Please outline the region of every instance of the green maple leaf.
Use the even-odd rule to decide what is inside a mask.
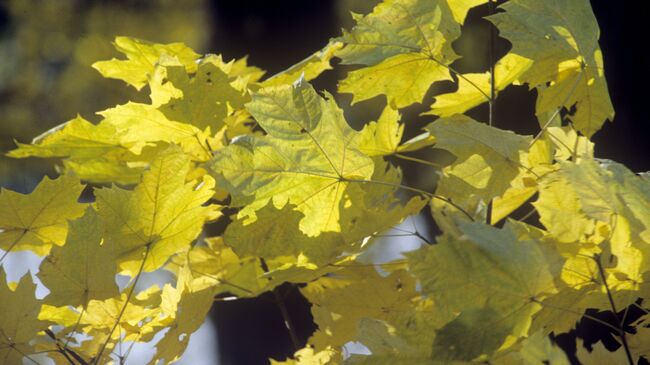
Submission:
[[[173,290],[176,294],[173,299],[163,298],[163,300],[168,299],[167,303],[163,302],[162,306],[169,305],[172,309],[173,322],[168,324],[169,328],[162,339],[157,342],[156,347],[156,353],[149,363],[151,365],[157,364],[162,359],[168,363],[174,362],[178,360],[185,350],[189,342],[191,334],[198,330],[203,323],[214,302],[215,291],[214,287],[201,290],[196,289],[192,287],[191,277],[187,271],[180,273],[176,286]]]
[[[39,332],[48,328],[49,323],[38,319],[38,315],[41,305],[41,301],[35,298],[36,286],[27,275],[22,278],[13,291],[6,285],[6,276],[4,271],[0,269],[0,313],[3,313],[0,317],[0,363],[4,365],[15,364],[22,364],[25,356],[35,363],[37,363],[28,356],[34,352],[31,342],[37,337]]]
[[[29,250],[39,255],[46,255],[53,245],[63,245],[68,231],[68,219],[73,219],[81,216],[87,205],[76,202],[84,187],[77,178],[70,176],[62,176],[55,180],[45,177],[32,193],[26,195],[4,189],[0,193],[0,248],[6,251],[16,251]]]
[[[379,320],[386,320],[409,310],[411,306],[410,300],[417,296],[414,279],[404,270],[396,271],[385,277],[379,274],[373,266],[356,266],[353,262],[349,267],[310,283],[300,291],[312,304],[312,313],[319,329],[309,341],[319,349],[328,346],[341,346],[355,339],[358,325],[363,318],[371,318]]]
[[[432,83],[451,79],[448,67],[457,58],[450,45],[460,34],[460,26],[469,8],[484,2],[480,0],[461,1],[443,0],[386,0],[374,8],[373,12],[365,16],[352,14],[357,24],[351,32],[345,32],[341,40],[345,44],[344,48],[336,53],[342,60],[344,64],[360,64],[368,66],[352,72],[339,85],[340,92],[353,94],[353,103],[364,100],[383,94],[399,109],[417,102],[421,102]]]
[[[533,315],[541,309],[536,299],[555,293],[554,273],[548,263],[545,251],[533,240],[519,240],[509,225],[500,230],[478,222],[461,224],[460,229],[463,235],[458,238],[443,235],[436,246],[428,246],[407,255],[413,272],[421,282],[423,293],[430,296],[444,313],[461,313],[458,317],[439,330],[435,337],[433,358],[444,360],[470,360],[482,354],[491,354],[503,343],[509,334],[517,338],[527,336]]]
[[[308,81],[313,80],[326,70],[332,69],[330,63],[331,59],[335,56],[335,52],[341,49],[343,43],[333,40],[332,40],[322,49],[316,52],[305,59],[283,71],[271,77],[263,82],[262,86],[267,87],[272,86],[276,86],[284,84],[290,84],[301,77]]]
[[[65,245],[61,247],[55,247],[42,263],[39,269],[38,276],[42,282],[51,292],[44,301],[55,306],[71,305],[75,307],[81,305],[85,306],[91,298],[99,300],[110,298],[118,295],[118,288],[115,282],[116,256],[113,245],[102,244],[103,228],[96,212],[91,208],[87,208],[85,215],[71,222]]]
[[[171,120],[187,123],[202,128],[209,126],[218,131],[224,124],[224,118],[229,114],[228,105],[234,108],[242,108],[246,100],[242,92],[231,86],[229,75],[216,65],[209,62],[201,64],[191,79],[183,66],[175,66],[167,67],[167,78],[175,88],[182,91],[182,97],[173,99],[159,109]]]
[[[138,180],[142,169],[131,166],[127,163],[138,161],[140,157],[129,150],[128,146],[121,144],[119,136],[120,132],[113,126],[105,124],[94,125],[78,115],[77,117],[53,129],[34,139],[31,144],[17,143],[18,148],[11,151],[6,155],[15,158],[38,157],[44,158],[59,157],[65,158],[63,163],[66,168],[71,170],[82,179],[94,182],[100,182],[111,181],[128,184]]]
[[[301,81],[296,84],[265,89],[253,95],[253,101],[246,106],[269,136],[242,138],[216,156],[210,168],[217,173],[218,180],[232,195],[234,205],[245,206],[239,215],[255,217],[255,211],[265,207],[270,200],[278,210],[291,203],[305,216],[300,222],[300,230],[309,236],[316,236],[322,232],[342,230],[339,224],[340,209],[339,204],[352,180],[366,180],[372,177],[374,166],[373,160],[358,150],[359,133],[349,127],[332,98],[328,100],[321,98],[308,83]]]
[[[359,148],[361,151],[369,156],[377,156],[390,155],[398,151],[403,134],[404,126],[399,123],[400,115],[398,111],[389,106],[386,106],[377,121],[372,121],[365,125],[361,133]]]
[[[597,22],[588,0],[566,1],[562,0],[538,1],[534,0],[514,0],[502,5],[504,12],[488,17],[499,29],[501,35],[513,43],[512,53],[534,60],[533,65],[518,79],[538,89],[536,112],[539,118],[552,114],[557,108],[565,107],[569,110],[574,104],[577,108],[575,114],[569,117],[578,131],[589,137],[599,130],[606,119],[613,120],[614,113],[604,76],[602,54],[598,45],[599,31]]]
[[[512,132],[499,129],[477,122],[465,115],[456,115],[448,118],[442,118],[431,124],[425,128],[436,138],[436,147],[451,151],[457,158],[453,164],[443,169],[443,174],[436,191],[440,195],[448,197],[457,202],[463,204],[474,195],[486,201],[505,192],[521,169],[523,158],[523,154],[528,148],[530,137],[520,136]]]
[[[285,256],[306,257],[310,263],[320,266],[333,261],[344,252],[350,254],[361,250],[365,238],[394,226],[407,216],[419,212],[427,200],[417,197],[403,205],[393,196],[395,187],[378,184],[353,184],[348,186],[339,203],[340,218],[337,223],[341,226],[341,232],[323,232],[316,236],[309,236],[298,228],[304,216],[296,206],[288,204],[281,209],[274,208],[272,202],[256,212],[256,220],[252,222],[245,218],[238,219],[229,225],[224,234],[224,240],[240,256],[259,256],[267,259]],[[376,166],[381,168],[373,174],[372,181],[380,181],[386,183],[399,184],[401,177],[398,170],[390,169],[383,170],[385,163],[376,161]],[[276,223],[282,221],[281,225]]]
[[[447,117],[463,113],[472,108],[489,101],[491,89],[491,76],[489,72],[484,73],[474,73],[464,74],[458,78],[458,90],[452,93],[448,93],[436,96],[430,111],[423,114],[438,115],[442,117]],[[494,70],[495,86],[494,84],[495,92],[499,92],[517,80],[531,65],[533,61],[512,53],[509,53],[496,63]]]
[[[619,164],[609,161],[598,162],[588,158],[577,163],[563,162],[560,169],[540,181],[540,197],[534,204],[540,215],[540,220],[552,236],[562,242],[589,242],[593,245],[599,245],[616,256],[617,266],[609,270],[612,274],[606,278],[610,287],[622,290],[639,290],[639,285],[645,281],[643,277],[650,267],[644,258],[650,254],[650,213],[650,183]]]

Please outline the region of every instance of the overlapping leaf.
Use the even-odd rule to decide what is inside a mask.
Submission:
[[[457,21],[463,21],[469,8],[485,1],[470,1],[386,0],[376,6],[372,13],[365,16],[353,15],[357,24],[350,33],[345,33],[341,39],[345,46],[337,55],[342,58],[344,64],[360,64],[368,66],[352,72],[339,85],[339,92],[352,93],[354,102],[365,100],[385,93],[389,102],[400,108],[421,101],[432,83],[452,79],[448,66],[457,58],[450,45],[460,34],[460,25]]]
[[[205,62],[198,67],[197,71],[191,79],[183,66],[167,67],[167,80],[173,84],[174,88],[182,90],[182,96],[173,99],[164,105],[160,109],[168,119],[191,124],[200,128],[210,127],[215,131],[220,129],[224,124],[224,120],[229,114],[229,107],[238,109],[243,107],[246,99],[242,92],[231,86],[229,75],[213,63]]]
[[[52,292],[46,299],[47,303],[56,306],[71,305],[75,307],[81,305],[85,306],[90,299],[104,300],[118,295],[118,289],[115,282],[116,262],[115,247],[109,244],[101,244],[104,230],[97,214],[92,208],[87,208],[85,215],[71,222],[69,226],[69,232],[64,246],[54,248],[40,266],[38,275],[43,284]]]
[[[152,271],[164,265],[171,255],[187,249],[192,241],[198,236],[206,220],[216,217],[217,211],[216,206],[204,205],[213,195],[214,180],[206,175],[200,184],[185,181],[190,168],[190,162],[186,155],[177,147],[170,147],[159,155],[153,162],[150,170],[144,174],[142,181],[133,191],[126,190],[116,187],[96,191],[98,213],[102,220],[105,228],[105,244],[112,245],[119,256],[118,263],[120,269],[132,275],[137,274],[139,266],[145,271]]]
[[[371,179],[374,168],[373,160],[358,150],[359,134],[347,125],[340,110],[331,98],[327,100],[320,97],[308,83],[301,81],[294,85],[266,89],[253,96],[253,101],[246,107],[269,135],[265,137],[243,138],[222,151],[213,161],[212,168],[218,175],[219,181],[232,194],[234,205],[245,205],[239,216],[255,217],[255,211],[265,207],[270,200],[278,210],[288,204],[293,204],[304,216],[300,222],[300,230],[308,236],[316,236],[322,232],[340,231],[340,203],[351,181]]]
[[[429,112],[425,113],[447,117],[457,114],[463,113],[470,109],[490,100],[491,76],[489,72],[484,73],[472,73],[459,76],[458,81],[458,90],[454,92],[436,96],[436,99]],[[495,79],[495,92],[501,91],[514,82],[531,66],[532,61],[524,57],[510,53],[497,62],[494,69]]]
[[[440,119],[428,126],[427,130],[437,139],[436,147],[448,150],[455,155],[457,159],[454,163],[443,170],[444,177],[440,182],[436,192],[441,195],[460,203],[471,201],[472,195],[487,201],[496,196],[503,194],[520,171],[524,155],[528,148],[529,138],[479,123],[463,115],[457,115],[453,117]]]
[[[161,143],[175,143],[181,145],[184,151],[195,160],[204,161],[210,158],[210,149],[207,141],[210,135],[191,125],[170,120],[160,111],[151,105],[130,102],[122,105],[99,112],[104,118],[98,125],[94,125],[79,117],[64,124],[59,128],[48,132],[30,145],[18,144],[19,148],[10,152],[8,156],[22,158],[33,156],[42,157],[65,157],[64,165],[77,173],[81,178],[96,182],[114,182],[130,184],[137,182],[143,169],[148,165],[161,148]]]
[[[57,244],[41,266],[39,276],[51,292],[41,306],[28,282],[1,286],[0,362],[19,363],[32,353],[43,351],[60,363],[73,353],[77,362],[108,362],[119,341],[149,342],[165,328],[151,363],[177,361],[218,293],[251,298],[286,282],[308,284],[300,290],[310,301],[319,330],[285,364],[431,364],[478,361],[500,364],[567,364],[567,358],[546,336],[571,330],[587,308],[611,309],[610,297],[620,309],[650,293],[650,180],[612,162],[593,160],[593,144],[588,140],[613,113],[603,77],[597,26],[586,0],[509,0],[492,19],[514,49],[496,64],[495,92],[511,84],[526,83],[538,90],[537,115],[546,132],[534,139],[482,124],[460,114],[489,100],[491,74],[457,74],[458,91],[437,96],[429,114],[443,116],[415,138],[401,144],[404,131],[398,110],[422,100],[433,82],[453,79],[450,65],[457,57],[452,48],[469,10],[486,0],[383,0],[368,16],[354,15],[355,28],[289,69],[260,82],[264,71],[248,65],[246,58],[225,62],[217,55],[200,56],[182,44],[161,45],[119,36],[114,43],[127,59],[97,62],[95,66],[104,76],[123,80],[139,90],[148,84],[152,104],[128,103],[99,113],[104,119],[96,126],[79,117],[10,152],[13,157],[55,157],[84,180],[138,185],[132,190],[118,187],[96,189],[94,206],[76,203],[82,187],[73,176],[44,181],[30,196],[0,192],[0,248],[46,254]],[[397,197],[400,192],[418,192],[431,198],[432,212],[443,234],[431,245],[406,254],[407,259],[383,264],[381,269],[355,261],[376,235],[422,209],[426,199]],[[349,126],[331,95],[320,96],[307,82],[329,69],[334,55],[348,65],[359,65],[340,84],[339,91],[353,94],[353,103],[385,94],[388,103],[380,117],[357,132]],[[453,154],[456,160],[443,169],[434,195],[403,182],[401,171],[382,159],[434,145]],[[194,243],[206,223],[220,215],[210,199],[226,199],[237,211],[221,236]],[[539,198],[525,220],[539,212],[542,227],[508,220],[502,228],[491,227],[520,207],[539,192]],[[139,290],[141,272],[163,268],[175,275],[176,284]],[[635,360],[646,353],[644,323],[641,319],[627,341]],[[579,346],[578,357],[590,361],[622,362],[623,352],[607,353],[597,345],[590,354]],[[366,346],[371,355],[343,356],[350,340]],[[114,281],[116,272],[134,279],[119,293]],[[560,127],[557,108],[566,108],[572,125]],[[204,174],[206,161],[223,190],[214,191],[214,179]],[[38,333],[52,323],[47,339]]]
[[[37,336],[40,331],[47,329],[49,323],[38,320],[38,313],[42,302],[35,298],[36,287],[28,276],[23,277],[13,291],[8,288],[6,281],[6,276],[3,270],[0,270],[0,311],[0,319],[0,364],[6,365],[19,364],[23,363],[23,358],[28,357],[34,352],[32,342]]]
[[[520,241],[508,225],[501,229],[492,228],[481,223],[466,223],[459,226],[463,236],[458,238],[443,236],[438,245],[424,248],[408,255],[411,268],[422,284],[423,293],[430,295],[443,311],[461,314],[436,333],[433,357],[442,360],[470,360],[483,354],[490,354],[500,347],[508,336],[523,337],[527,335],[533,315],[541,309],[538,300],[555,292],[554,273],[548,263],[544,250],[537,242],[530,240]]]
[[[639,284],[644,281],[643,276],[650,268],[647,261],[650,238],[650,184],[621,165],[607,161],[599,163],[593,160],[584,160],[579,163],[564,163],[561,168],[542,182],[539,198],[535,205],[540,214],[542,222],[553,235],[563,242],[580,241],[603,245],[617,257],[616,275],[608,278],[609,283],[614,287],[637,289]]]
[[[518,80],[538,89],[539,94],[537,102],[536,112],[542,124],[547,123],[544,117],[563,107],[569,109],[575,105],[577,110],[570,118],[577,130],[589,137],[599,130],[606,119],[613,120],[614,113],[604,76],[602,54],[598,45],[599,29],[588,0],[567,1],[563,0],[542,1],[530,0],[515,0],[502,5],[503,12],[489,17],[499,29],[501,35],[512,42],[514,54],[533,60],[533,64]]]
[[[192,72],[196,71],[197,66],[195,61],[201,56],[182,43],[161,44],[157,44],[133,38],[125,37],[116,37],[114,44],[117,50],[125,55],[128,59],[124,60],[113,59],[106,61],[100,61],[93,64],[93,67],[99,71],[105,78],[113,78],[122,80],[139,90],[146,85],[149,78],[153,73],[157,62],[162,55],[174,57],[185,67],[188,72]]]
[[[68,228],[68,219],[73,219],[82,215],[86,205],[77,202],[83,188],[78,179],[72,176],[62,176],[54,180],[45,177],[32,193],[26,195],[4,189],[0,194],[0,248],[8,252],[13,251],[29,250],[39,255],[46,255],[53,245],[64,245]]]
[[[352,262],[351,266],[328,277],[323,277],[309,284],[300,291],[312,304],[312,312],[319,329],[309,341],[318,349],[323,349],[329,346],[341,346],[355,339],[359,322],[362,318],[387,319],[406,311],[410,310],[411,305],[410,300],[417,296],[415,289],[415,282],[411,276],[403,270],[394,272],[386,277],[382,277],[373,266],[356,266]]]
[[[359,251],[367,237],[396,225],[407,216],[416,213],[423,207],[425,200],[416,197],[403,206],[393,195],[395,190],[391,185],[399,184],[401,177],[398,171],[390,168],[384,163],[377,161],[377,166],[388,170],[375,172],[371,181],[378,181],[389,185],[367,183],[349,185],[337,204],[340,210],[339,220],[340,232],[323,232],[316,236],[309,236],[298,228],[304,216],[295,205],[287,204],[281,209],[274,208],[271,203],[256,213],[256,221],[248,224],[245,219],[238,219],[229,226],[224,234],[224,241],[241,256],[257,256],[268,259],[284,256],[304,257],[317,266],[333,261],[344,252],[351,254]],[[282,225],[277,224],[278,220],[283,221]]]

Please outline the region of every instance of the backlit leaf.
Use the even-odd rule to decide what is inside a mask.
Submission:
[[[78,179],[72,176],[62,176],[54,180],[45,177],[32,193],[26,195],[4,189],[0,194],[0,248],[6,251],[18,251],[29,250],[39,255],[47,255],[53,245],[64,245],[68,228],[68,219],[73,219],[82,215],[86,205],[77,202],[83,188]]]
[[[200,56],[188,47],[181,43],[157,44],[133,38],[125,37],[116,37],[114,44],[117,50],[125,55],[128,59],[124,60],[113,59],[106,61],[100,61],[93,64],[93,68],[97,69],[105,78],[113,78],[122,80],[139,90],[147,84],[148,78],[154,71],[155,66],[159,58],[164,55],[176,57],[181,64],[185,67],[188,72],[195,72],[197,67],[195,62]]]
[[[152,271],[164,265],[171,255],[189,248],[190,243],[198,236],[205,221],[214,217],[216,206],[203,205],[212,197],[214,180],[206,175],[201,183],[185,181],[190,168],[190,160],[178,147],[170,147],[159,155],[154,161],[150,170],[143,175],[142,182],[132,191],[119,188],[104,189],[96,191],[98,213],[105,225],[105,244],[113,246],[119,257],[118,262],[120,269],[134,276],[141,264],[144,271]],[[142,263],[144,256],[146,260]]]
[[[512,53],[534,60],[532,66],[518,80],[527,83],[532,87],[537,87],[539,93],[536,110],[537,116],[552,112],[558,108],[576,106],[576,113],[569,117],[577,129],[589,138],[598,131],[606,119],[613,120],[614,113],[604,77],[602,54],[598,44],[599,28],[589,2],[585,0],[568,1],[564,0],[538,1],[534,0],[514,0],[501,5],[504,12],[489,17],[499,29],[501,35],[513,44]],[[551,86],[545,87],[549,81]]]
[[[69,226],[69,232],[64,246],[54,248],[40,266],[38,275],[43,284],[52,292],[44,301],[55,306],[71,305],[75,307],[81,305],[85,306],[91,298],[101,300],[118,295],[118,289],[115,282],[116,256],[112,245],[102,244],[102,235],[104,230],[97,214],[92,208],[87,208],[85,215],[71,222]]]

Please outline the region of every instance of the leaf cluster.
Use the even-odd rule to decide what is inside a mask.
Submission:
[[[97,125],[79,116],[7,153],[12,157],[58,158],[61,177],[43,180],[30,195],[4,190],[0,193],[0,247],[6,253],[28,250],[44,257],[37,276],[51,293],[37,300],[30,278],[7,284],[4,270],[0,275],[0,363],[38,362],[42,353],[62,364],[118,363],[127,358],[134,343],[157,341],[151,364],[178,360],[215,300],[254,297],[285,283],[302,284],[300,291],[310,302],[318,329],[292,359],[272,364],[433,364],[454,363],[527,364],[568,364],[568,357],[548,337],[571,331],[579,321],[595,321],[610,329],[622,347],[610,354],[600,343],[590,352],[581,347],[576,355],[585,363],[603,360],[634,363],[650,355],[647,302],[650,292],[650,181],[647,174],[636,174],[616,162],[594,158],[591,137],[614,113],[607,90],[598,41],[598,27],[587,0],[510,0],[488,18],[512,44],[512,50],[483,73],[460,74],[450,65],[458,58],[451,45],[459,36],[469,8],[486,4],[487,0],[383,0],[368,15],[354,15],[356,26],[301,62],[270,78],[243,59],[224,61],[220,55],[200,55],[181,43],[159,44],[118,36],[114,47],[125,56],[93,64],[104,77],[118,79],[149,95],[150,103],[129,102],[97,113],[103,118]],[[501,89],[520,84],[537,91],[538,135],[526,136],[496,127],[498,120],[476,121],[463,113],[483,103],[494,104]],[[381,95],[386,102],[382,114],[359,130],[352,129],[331,93],[316,91],[308,82],[329,68],[333,56],[358,67],[339,82],[338,92],[352,94],[354,103]],[[424,240],[421,247],[392,262],[376,262],[368,252],[379,236],[426,208],[443,232],[432,244],[417,231],[409,233]],[[433,82],[454,81],[457,91],[438,95],[424,114],[438,116],[418,137],[405,141],[401,109],[423,101]],[[393,158],[409,159],[436,170],[440,178],[433,192],[407,186]],[[413,151],[430,152],[432,148],[447,150],[454,159],[443,166],[408,155]],[[144,287],[139,278],[151,271],[168,273],[170,283]],[[587,309],[612,310],[616,321],[610,323],[585,314]],[[348,354],[345,348],[351,341],[365,346],[370,354]],[[626,316],[633,306],[645,313],[630,326]],[[227,227],[216,236],[203,228],[216,221]],[[78,201],[84,185],[94,193],[92,203]],[[516,221],[512,213],[523,208],[531,211]],[[128,277],[128,283],[118,288],[116,275]]]

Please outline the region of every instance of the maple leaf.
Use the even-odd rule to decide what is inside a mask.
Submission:
[[[360,64],[368,66],[349,73],[339,86],[340,92],[353,94],[353,103],[368,99],[384,93],[390,102],[397,108],[402,108],[416,102],[421,102],[430,85],[436,81],[451,80],[449,65],[457,58],[450,45],[460,34],[460,25],[457,21],[462,21],[470,8],[486,1],[477,0],[464,1],[438,0],[386,0],[375,7],[372,13],[365,16],[353,14],[356,25],[351,32],[345,32],[341,40],[345,44],[344,48],[336,53],[342,60],[342,64]]]
[[[27,276],[23,277],[13,291],[7,286],[5,272],[0,269],[0,313],[3,313],[0,317],[0,364],[23,364],[23,358],[29,358],[32,362],[36,363],[29,355],[34,352],[31,343],[37,336],[39,332],[48,328],[49,322],[39,321],[38,317],[41,301],[35,298],[36,285]]]
[[[341,346],[350,341],[355,340],[358,322],[363,318],[372,318],[382,320],[389,319],[397,313],[408,310],[411,306],[410,299],[417,296],[415,288],[415,282],[410,274],[404,270],[396,271],[385,277],[379,274],[373,266],[356,266],[353,262],[347,267],[331,275],[309,283],[301,292],[312,304],[312,312],[315,322],[319,327],[319,331],[314,334],[309,342],[319,349],[329,346]]]
[[[0,248],[8,252],[29,250],[39,255],[47,255],[53,245],[63,245],[68,229],[68,219],[73,219],[81,216],[87,205],[76,202],[84,187],[76,177],[66,175],[54,180],[45,177],[30,194],[22,194],[4,189],[0,193]]]
[[[206,137],[199,129],[191,125],[170,120],[159,110],[151,105],[130,102],[97,113],[104,117],[100,125],[106,124],[113,127],[120,136],[120,143],[127,147],[132,152],[140,155],[146,146],[153,146],[155,142],[163,142],[179,144],[187,154],[198,160],[207,160],[210,156],[205,143]]]
[[[174,57],[185,67],[188,72],[195,72],[197,68],[196,61],[200,56],[188,47],[181,43],[157,44],[133,38],[125,37],[116,37],[114,43],[115,48],[127,57],[127,60],[119,60],[114,58],[107,61],[100,61],[93,64],[93,68],[99,71],[104,77],[109,78],[120,79],[139,90],[146,85],[149,77],[153,74],[155,66],[161,56],[165,55]]]
[[[534,60],[532,65],[524,74],[519,77],[519,81],[528,83],[531,87],[536,87],[539,93],[536,109],[538,117],[549,115],[559,108],[576,106],[576,113],[569,116],[577,130],[590,137],[599,130],[606,119],[613,120],[614,113],[604,77],[602,54],[598,45],[599,29],[588,0],[565,1],[555,0],[551,1],[515,0],[502,5],[503,12],[488,17],[499,29],[501,35],[513,44],[512,53]]]
[[[460,223],[461,237],[441,236],[437,245],[424,247],[407,255],[413,272],[421,282],[423,293],[430,295],[443,312],[460,313],[458,317],[447,324],[436,333],[434,358],[445,360],[470,360],[482,354],[490,354],[502,345],[507,336],[523,337],[527,335],[533,314],[542,308],[534,299],[555,293],[554,274],[547,262],[546,254],[537,242],[530,240],[519,241],[508,223],[502,230],[478,223]],[[490,337],[489,341],[482,340]]]
[[[523,152],[528,149],[530,138],[522,136],[477,122],[465,115],[457,115],[447,118],[441,118],[425,128],[436,138],[436,147],[448,150],[457,157],[453,164],[443,169],[443,175],[436,190],[437,194],[448,197],[459,203],[466,203],[472,196],[476,196],[486,201],[505,192],[519,172],[522,165]]]
[[[164,143],[173,143],[181,145],[184,151],[196,161],[206,161],[212,156],[207,141],[210,135],[191,125],[170,120],[159,110],[151,105],[130,102],[125,104],[99,112],[104,118],[97,126],[80,117],[71,120],[35,139],[31,145],[18,143],[19,148],[9,152],[9,157],[24,158],[33,156],[42,157],[65,157],[64,165],[82,178],[94,182],[113,182],[132,184],[138,181],[143,170],[164,146]]]
[[[228,293],[241,297],[258,295],[272,288],[269,278],[264,278],[264,272],[257,256],[239,257],[230,246],[225,245],[222,237],[211,237],[206,239],[207,246],[195,246],[184,255],[176,255],[165,268],[179,276],[185,269],[194,280],[186,280],[189,287],[196,292],[210,287],[216,294]]]
[[[638,363],[640,357],[650,358],[650,329],[647,325],[650,318],[646,312],[646,315],[640,318],[634,323],[636,329],[636,333],[632,335],[626,333],[626,338],[629,347],[637,362]],[[616,338],[619,343],[623,342],[620,338]]]
[[[88,326],[93,330],[102,334],[99,339],[101,344],[110,335],[112,340],[120,340],[121,336],[126,341],[141,338],[144,333],[153,331],[153,326],[160,325],[155,319],[160,317],[162,312],[161,301],[161,290],[157,285],[149,287],[130,298],[126,291],[115,297],[103,300],[90,300],[83,314],[78,321],[81,326]],[[121,327],[119,331],[109,332],[117,326]]]
[[[388,166],[384,162],[374,161],[378,169],[369,181],[378,181],[384,184],[352,184],[348,186],[339,203],[340,211],[338,223],[341,228],[340,232],[323,232],[316,236],[309,236],[298,228],[304,216],[296,206],[288,204],[281,209],[274,208],[272,202],[256,212],[256,219],[253,223],[243,217],[236,220],[228,226],[224,234],[224,240],[240,256],[252,255],[268,259],[285,256],[304,257],[312,264],[319,266],[335,261],[343,253],[351,254],[361,250],[367,237],[396,225],[409,215],[419,212],[427,201],[417,196],[403,205],[393,195],[401,179],[399,171]],[[282,225],[277,224],[278,220],[283,221]]]
[[[173,66],[167,67],[167,80],[173,84],[174,88],[182,90],[182,96],[175,98],[159,108],[169,120],[187,123],[202,128],[209,126],[218,131],[223,126],[225,117],[229,114],[228,107],[235,108],[242,108],[247,99],[241,92],[230,85],[230,76],[216,65],[210,62],[203,62],[191,79],[183,66]]]
[[[149,364],[153,365],[158,363],[162,359],[168,363],[174,362],[178,360],[185,350],[189,342],[191,334],[198,330],[203,323],[214,301],[215,292],[214,288],[199,290],[193,290],[191,283],[191,275],[186,271],[180,275],[175,289],[172,289],[177,292],[177,301],[173,303],[174,311],[173,315],[174,319],[169,329],[156,345],[156,353]]]
[[[463,113],[472,108],[489,101],[491,88],[491,76],[489,72],[484,73],[472,73],[459,76],[458,81],[458,90],[452,93],[448,93],[436,96],[430,111],[425,113],[445,117]],[[501,91],[514,82],[531,66],[532,61],[528,59],[512,53],[509,53],[496,63],[494,70],[495,80],[495,92]]]
[[[310,237],[329,231],[340,231],[339,219],[340,211],[339,204],[351,180],[362,180],[371,178],[374,167],[373,160],[358,150],[359,133],[350,128],[344,120],[342,112],[331,98],[327,100],[320,97],[308,83],[300,81],[296,84],[265,89],[253,95],[253,101],[246,107],[269,135],[262,137],[246,137],[229,146],[214,158],[211,167],[218,177],[218,181],[233,196],[233,205],[244,206],[238,216],[255,216],[254,212],[267,205],[270,200],[278,210],[288,203],[292,204],[305,216],[300,222],[300,230]]]
[[[313,80],[325,71],[332,69],[330,62],[336,52],[342,48],[343,44],[338,41],[332,40],[323,48],[296,64],[262,82],[263,87],[277,86],[284,84],[291,84],[297,79],[301,77],[308,81]]]
[[[119,134],[115,127],[107,124],[94,125],[78,115],[77,117],[53,129],[34,139],[31,144],[17,143],[18,148],[11,151],[6,155],[15,158],[38,157],[44,158],[57,157],[65,158],[63,163],[66,168],[71,170],[82,179],[94,182],[112,181],[127,184],[138,180],[142,170],[128,164],[136,161],[140,158],[120,143]]]
[[[158,341],[151,363],[177,361],[208,312],[217,293],[252,298],[285,282],[300,284],[319,328],[292,358],[273,364],[433,364],[480,361],[496,364],[568,364],[567,357],[547,336],[572,330],[588,308],[616,311],[647,297],[650,247],[650,178],[609,161],[594,159],[594,144],[588,140],[613,113],[603,76],[597,25],[586,0],[512,0],[501,5],[503,11],[488,17],[513,44],[513,50],[495,64],[495,72],[458,74],[450,65],[458,57],[451,48],[470,9],[487,0],[382,0],[369,15],[353,15],[356,26],[304,60],[261,82],[265,71],[249,65],[246,58],[224,62],[220,55],[199,55],[181,43],[156,44],[125,37],[116,37],[115,46],[127,59],[97,62],[94,66],[106,77],[120,79],[139,90],[148,85],[151,104],[130,102],[99,112],[103,120],[95,125],[78,116],[8,153],[12,157],[57,157],[80,178],[93,182],[114,182],[135,187],[98,188],[94,205],[76,203],[83,186],[73,176],[44,181],[29,195],[0,191],[0,248],[48,254],[38,275],[51,292],[43,301],[34,299],[35,286],[24,279],[0,291],[0,362],[18,363],[34,353],[45,353],[57,363],[72,360],[111,363],[118,343]],[[538,90],[536,114],[544,131],[533,139],[489,126],[460,114],[490,100],[489,92],[524,83]],[[432,244],[405,254],[407,259],[374,265],[370,254],[357,261],[381,232],[420,212],[426,203],[443,234]],[[339,91],[352,94],[353,103],[385,94],[384,112],[358,131],[350,127],[330,93],[322,97],[306,82],[332,68],[330,61],[337,55],[345,65],[357,65],[339,85]],[[429,164],[404,154],[432,146],[450,152],[456,159],[443,169],[434,194],[405,184],[400,170],[385,160],[393,157]],[[421,134],[402,143],[405,129],[399,109],[422,101],[433,83],[446,80],[458,81],[457,91],[439,95],[426,113],[441,116]],[[220,236],[195,241],[206,224],[222,214],[212,199],[228,199],[235,213]],[[509,220],[500,228],[493,227],[538,194],[534,207],[542,226]],[[647,353],[646,317],[641,318],[627,338],[635,360]],[[176,283],[141,289],[141,273],[164,268],[176,276]],[[597,346],[589,354],[579,345],[578,357],[585,361],[622,362],[624,351],[610,353]],[[344,353],[350,341],[365,345],[370,355]],[[133,278],[121,292],[114,280],[117,273]],[[569,125],[561,126],[560,110],[568,110]],[[46,339],[40,331],[55,323]],[[400,192],[419,193],[409,199]]]
[[[132,191],[126,190],[116,187],[96,191],[98,213],[102,220],[105,228],[105,245],[112,245],[119,256],[117,261],[121,270],[133,275],[138,272],[141,265],[143,271],[151,271],[160,267],[174,254],[189,248],[190,243],[198,236],[205,222],[218,216],[217,206],[204,204],[212,197],[214,182],[212,178],[205,176],[200,184],[185,181],[190,169],[190,160],[177,146],[170,146],[154,160],[150,169],[143,175],[142,182]]]
[[[45,302],[55,306],[70,305],[76,307],[80,305],[85,306],[90,299],[104,300],[118,295],[118,289],[115,282],[116,258],[113,245],[102,244],[103,228],[96,212],[90,206],[82,217],[70,222],[68,235],[64,247],[55,247],[42,263],[39,269],[38,277],[51,293],[46,298]]]
[[[549,231],[562,242],[580,241],[603,245],[617,257],[617,266],[607,280],[611,288],[639,290],[638,284],[644,282],[643,275],[650,267],[644,258],[649,254],[648,247],[650,240],[650,183],[631,172],[623,166],[610,161],[603,161],[599,163],[594,160],[586,159],[577,163],[566,162],[561,164],[561,168],[540,182],[540,197],[534,204],[540,214],[540,220]]]
[[[553,343],[549,337],[543,335],[542,332],[537,332],[524,340],[518,348],[512,351],[508,352],[504,355],[498,356],[490,360],[495,364],[501,365],[514,364],[531,364],[540,365],[544,364],[557,365],[569,365],[570,363],[564,351]]]
[[[320,351],[316,351],[310,347],[306,347],[295,352],[292,359],[289,359],[285,361],[277,361],[273,359],[270,359],[270,365],[325,365],[329,364],[333,365],[337,363],[336,359],[337,355],[335,351],[330,347]]]
[[[629,363],[623,347],[619,347],[616,351],[609,351],[601,341],[592,346],[592,351],[590,352],[585,348],[581,339],[577,339],[577,350],[576,355],[582,364],[604,365],[613,364],[622,364]]]
[[[361,135],[359,145],[359,150],[369,156],[377,156],[390,155],[397,152],[400,147],[400,142],[403,136],[404,126],[399,123],[400,115],[398,111],[390,106],[386,106],[377,121],[372,121],[364,126]]]

